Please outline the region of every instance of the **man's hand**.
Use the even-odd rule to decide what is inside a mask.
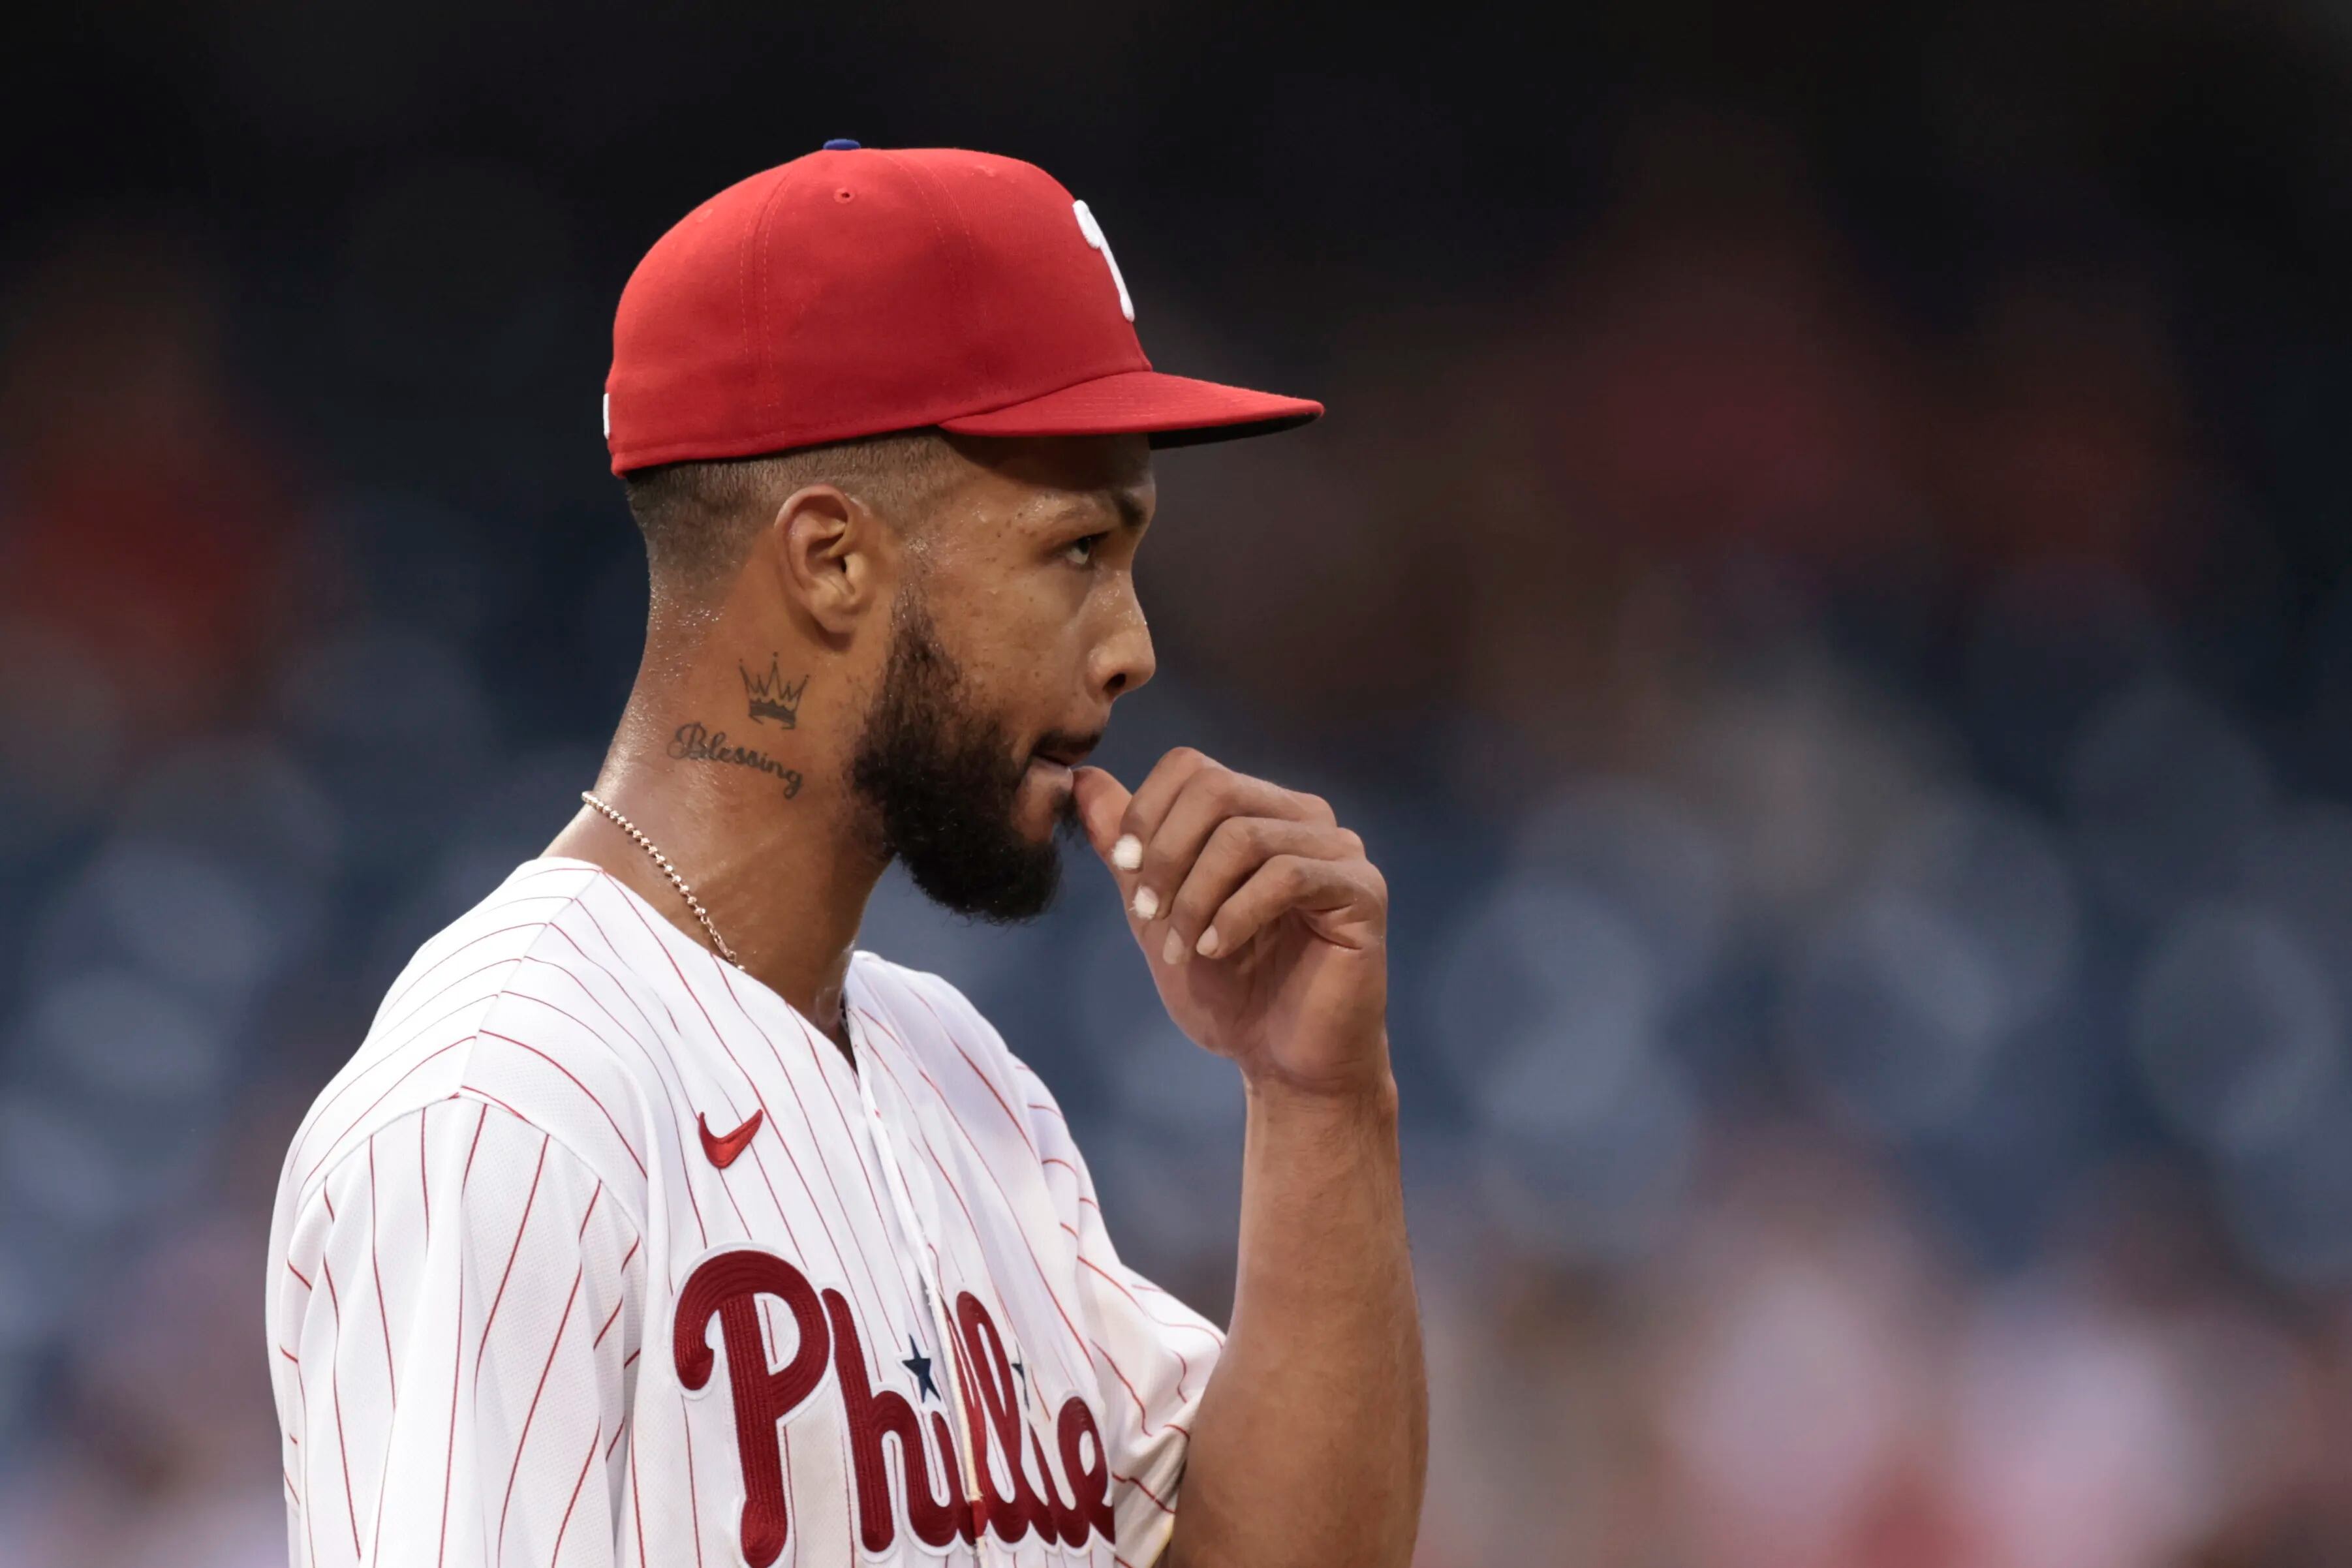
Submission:
[[[1356,833],[1339,826],[1325,800],[1231,770],[1190,747],[1167,753],[1132,795],[1097,767],[1076,769],[1073,789],[1085,831],[1114,876],[1130,923],[1171,1017],[1197,1044],[1235,1061],[1253,1085],[1328,1095],[1385,1092],[1390,1082],[1385,1026],[1387,888]]]
[[[1191,748],[1167,754],[1132,796],[1100,768],[1076,770],[1076,802],[1091,843],[1109,866],[1169,1014],[1196,1042],[1239,1063],[1248,1089],[1234,1319],[1191,1431],[1166,1568],[1302,1568],[1309,1563],[1400,1568],[1411,1559],[1426,1458],[1426,1396],[1402,1207],[1396,1105],[1385,1025],[1387,889],[1356,834],[1339,826],[1324,800],[1233,772]]]

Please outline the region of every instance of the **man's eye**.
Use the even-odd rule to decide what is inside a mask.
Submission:
[[[1075,564],[1088,564],[1100,541],[1107,536],[1101,532],[1074,541],[1065,548],[1065,555]]]

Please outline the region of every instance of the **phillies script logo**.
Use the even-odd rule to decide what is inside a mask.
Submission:
[[[740,1522],[741,1549],[749,1568],[769,1568],[783,1552],[789,1530],[778,1427],[819,1391],[829,1364],[837,1379],[854,1452],[861,1540],[877,1555],[891,1549],[900,1520],[918,1540],[932,1548],[973,1542],[987,1530],[1010,1544],[1034,1530],[1046,1541],[1081,1547],[1093,1531],[1113,1536],[1108,1458],[1090,1410],[1078,1396],[1065,1402],[1055,1425],[1059,1478],[1036,1431],[1026,1424],[1003,1340],[985,1307],[968,1291],[958,1296],[953,1354],[969,1430],[987,1451],[974,1455],[981,1496],[963,1498],[954,1436],[944,1412],[929,1412],[929,1435],[915,1406],[893,1389],[873,1389],[856,1319],[840,1291],[816,1289],[793,1264],[765,1249],[745,1248],[719,1251],[696,1267],[679,1294],[674,1325],[674,1363],[684,1388],[696,1392],[709,1385],[716,1360],[705,1338],[711,1317],[719,1319],[746,1494]],[[756,1301],[763,1294],[781,1301],[794,1320],[797,1345],[785,1366],[770,1370]],[[895,1441],[904,1479],[903,1508],[885,1455]],[[1000,1487],[990,1455],[1003,1458],[1010,1487]]]

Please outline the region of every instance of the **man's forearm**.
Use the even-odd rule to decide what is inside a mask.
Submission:
[[[1411,1556],[1426,1458],[1426,1401],[1418,1321],[1403,1218],[1393,1084],[1384,1078],[1378,1092],[1339,1099],[1255,1086],[1250,1089],[1235,1311],[1229,1338],[1195,1424],[1168,1563],[1175,1568],[1278,1568],[1286,1564],[1402,1565]]]

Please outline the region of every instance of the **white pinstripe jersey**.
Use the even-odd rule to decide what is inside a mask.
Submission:
[[[691,941],[617,881],[586,862],[540,859],[424,946],[392,987],[362,1046],[314,1103],[284,1164],[273,1221],[267,1312],[294,1563],[533,1568],[921,1562],[1150,1566],[1169,1539],[1191,1419],[1223,1342],[1213,1327],[1118,1261],[1086,1168],[1051,1095],[953,987],[857,951],[845,982],[858,1070],[780,997]]]

